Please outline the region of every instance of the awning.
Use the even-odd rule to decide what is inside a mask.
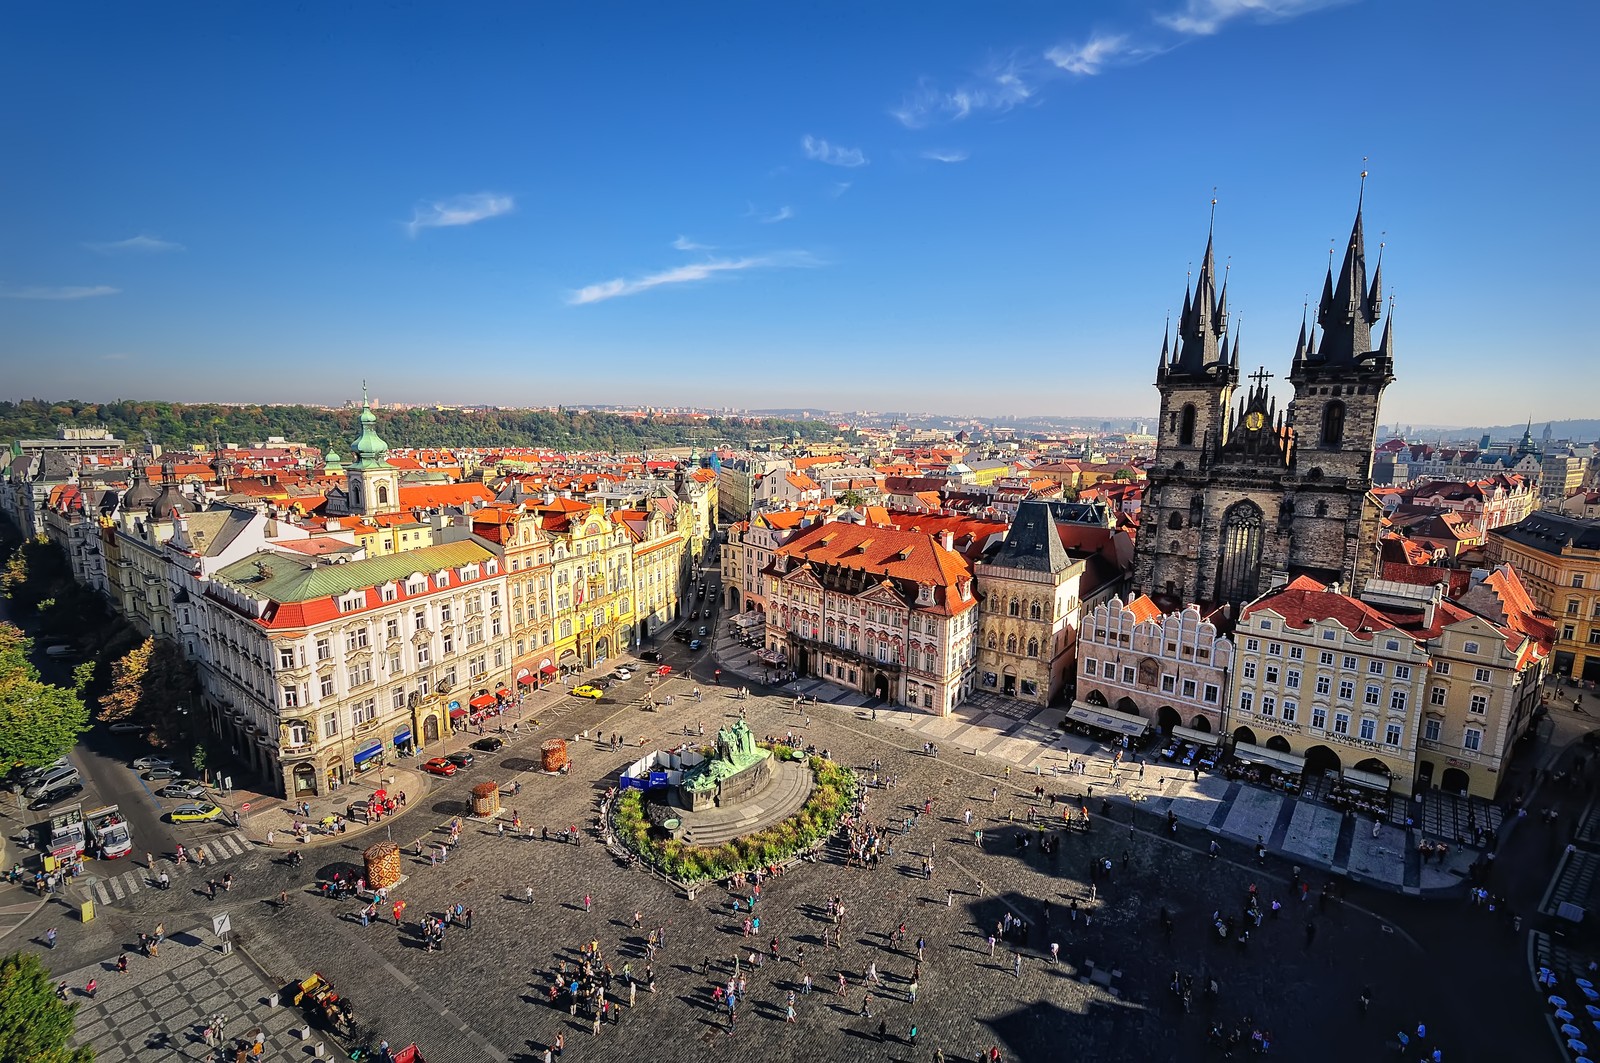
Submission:
[[[1093,706],[1083,702],[1075,702],[1066,714],[1066,718],[1094,727],[1133,737],[1141,736],[1149,727],[1149,722],[1141,717],[1111,709]]]
[[[1279,751],[1248,743],[1237,742],[1233,751],[1236,758],[1257,763],[1295,774],[1302,772],[1305,766],[1305,758],[1291,753]]]
[[[495,690],[495,697],[506,697],[510,695],[511,691],[503,685]]]
[[[518,684],[525,686],[531,686],[536,684],[538,680],[536,676],[531,674],[526,674],[518,677]]]
[[[1204,746],[1215,746],[1220,744],[1221,736],[1213,732],[1207,732],[1180,726],[1174,726],[1171,732],[1172,737],[1181,741],[1192,742]]]
[[[460,707],[454,707],[450,709],[449,714],[451,719],[455,719],[463,717],[468,714],[468,710]]]
[[[408,727],[403,727],[396,730],[393,736],[393,743],[398,746],[411,741],[412,737],[412,730]]]
[[[383,748],[381,741],[375,741],[355,753],[353,759],[354,763],[358,766],[380,755]]]
[[[558,670],[555,665],[547,663],[541,667],[541,671],[543,674],[550,675],[555,674]]]
[[[1340,772],[1343,781],[1364,787],[1386,792],[1390,789],[1391,781],[1387,775],[1379,773],[1365,771],[1353,768],[1345,768]]]
[[[491,694],[484,694],[473,698],[468,704],[474,709],[483,709],[494,705],[496,700],[495,696]]]

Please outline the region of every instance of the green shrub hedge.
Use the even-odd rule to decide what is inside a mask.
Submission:
[[[651,826],[645,815],[642,791],[629,789],[621,794],[613,804],[612,828],[622,844],[668,877],[686,883],[715,879],[784,861],[824,841],[837,829],[854,793],[857,782],[851,773],[832,761],[812,755],[808,762],[815,784],[803,807],[787,820],[720,846],[700,847],[674,839],[660,840],[651,836]],[[791,760],[794,751],[782,745],[766,746],[778,757]]]

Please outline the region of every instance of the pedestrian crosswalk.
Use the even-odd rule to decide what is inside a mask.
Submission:
[[[234,831],[189,847],[191,853],[202,848],[207,856],[203,867],[190,860],[181,865],[167,864],[152,869],[138,865],[100,879],[92,884],[92,890],[98,904],[105,906],[128,900],[141,890],[156,888],[156,878],[164,869],[175,886],[187,880],[200,877],[202,886],[205,878],[211,877],[209,870],[213,864],[220,864],[251,851],[252,843],[242,833]],[[115,864],[102,863],[98,866],[103,869],[114,868]]]

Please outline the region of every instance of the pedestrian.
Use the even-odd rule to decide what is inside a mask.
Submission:
[[[95,998],[98,987],[97,979],[92,978],[85,984],[84,993],[92,1000]]]
[[[1059,961],[1059,943],[1052,942],[1050,946],[1051,958],[1052,964],[1057,964]]]
[[[120,954],[116,963],[116,970],[120,973],[127,973],[128,969],[128,959],[126,953]]]
[[[1014,952],[1014,962],[1013,964],[1015,976],[1020,979],[1022,964],[1022,958],[1019,952]]]
[[[51,927],[46,932],[45,936],[48,948],[53,950],[57,944],[58,931],[55,927]]]
[[[586,914],[591,911],[592,901],[591,895],[586,893],[583,899],[584,910]]]
[[[532,906],[533,900],[533,887],[527,886],[525,889],[525,903]]]

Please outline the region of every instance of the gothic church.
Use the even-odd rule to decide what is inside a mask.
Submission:
[[[1360,205],[1337,278],[1330,262],[1314,325],[1303,321],[1289,374],[1294,399],[1281,411],[1266,385],[1271,376],[1263,369],[1249,376],[1250,387],[1240,390],[1240,344],[1237,329],[1229,336],[1226,276],[1219,291],[1211,236],[1194,287],[1186,290],[1175,346],[1164,336],[1156,377],[1161,403],[1155,464],[1149,469],[1137,540],[1136,585],[1168,610],[1189,603],[1239,606],[1270,590],[1276,576],[1307,575],[1354,591],[1377,570],[1379,507],[1370,490],[1380,394],[1393,379],[1392,306],[1375,350],[1371,338],[1382,308],[1381,256],[1368,285]]]

